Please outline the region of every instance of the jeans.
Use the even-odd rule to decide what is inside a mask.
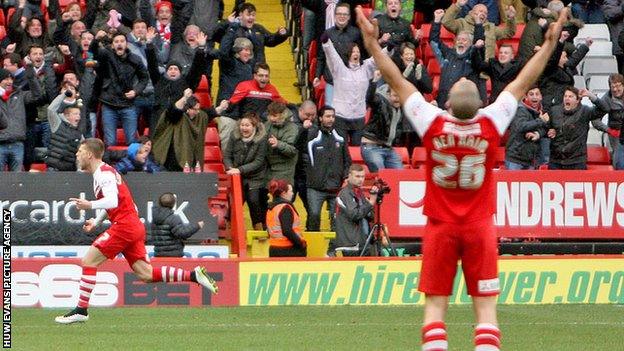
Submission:
[[[89,116],[91,123],[91,130],[89,131],[91,134],[87,136],[90,137],[94,138],[96,137],[97,121],[97,113],[95,112],[89,112]]]
[[[572,13],[574,17],[583,20],[587,24],[596,24],[605,23],[605,19],[601,9],[599,5],[592,5],[584,6],[577,3],[572,3]]]
[[[620,142],[619,144],[618,142],[617,148],[614,154],[615,162],[615,169],[618,170],[624,170],[624,144]]]
[[[293,202],[297,195],[300,197],[303,203],[303,204],[307,214],[308,212],[307,188],[307,187],[305,175],[303,178],[297,178],[297,176],[295,176],[293,189]]]
[[[362,156],[371,173],[376,173],[378,170],[386,168],[391,169],[402,169],[403,167],[402,161],[400,157],[393,148],[369,143],[363,143],[361,146],[361,150]]]
[[[361,139],[363,135],[363,130],[365,126],[365,118],[351,119],[347,119],[336,115],[335,121],[334,128],[341,133],[342,136],[344,136],[351,146],[359,146],[361,143]]]
[[[135,99],[134,105],[136,110],[137,118],[142,117],[146,124],[149,129],[149,135],[152,136],[156,127],[157,118],[154,114],[153,108],[154,104],[154,96],[155,95],[151,94],[147,96],[140,96]]]
[[[327,205],[331,226],[331,230],[335,231],[335,212],[336,194],[317,190],[310,188],[307,189],[308,211],[306,225],[307,231],[320,231],[320,214],[323,202],[327,201],[328,207]]]
[[[51,132],[49,122],[45,121],[46,122],[39,122],[27,125],[26,136],[26,140],[24,143],[24,153],[23,164],[26,165],[26,169],[34,162],[35,154],[35,147],[48,147],[50,142]]]
[[[302,43],[303,48],[304,52],[308,52],[311,43],[314,39],[316,30],[315,25],[315,13],[311,10],[305,8],[302,8],[304,16],[304,23]]]
[[[138,120],[137,111],[134,106],[125,108],[117,109],[112,108],[104,104],[102,106],[102,115],[104,138],[105,146],[114,146],[117,144],[116,133],[118,122],[121,121],[125,136],[126,141],[126,145],[136,142],[137,124]]]
[[[7,165],[9,171],[21,171],[24,157],[24,143],[20,141],[16,142],[0,143],[0,171],[4,171]]]
[[[548,165],[548,169],[551,170],[587,170],[587,166],[586,163],[578,163],[565,165],[551,161]]]
[[[550,138],[544,137],[546,138],[541,138],[539,139],[540,147],[540,152],[538,162],[540,165],[549,163],[550,149]]]
[[[532,170],[536,169],[536,167],[532,165],[525,165],[518,163],[513,162],[511,161],[505,160],[505,169],[510,170]]]
[[[332,84],[330,84],[326,83],[325,88],[325,97],[324,104],[327,106],[332,106],[333,108],[333,92],[334,88]]]

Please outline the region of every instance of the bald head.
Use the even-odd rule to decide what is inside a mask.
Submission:
[[[478,89],[475,83],[469,80],[462,78],[453,85],[449,93],[449,105],[452,111],[453,116],[460,119],[468,119],[473,118],[477,111],[481,106],[482,103],[479,94]]]

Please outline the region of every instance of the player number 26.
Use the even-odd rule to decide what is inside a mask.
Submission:
[[[435,184],[441,187],[446,188],[476,189],[481,187],[485,174],[485,154],[471,155],[462,156],[460,162],[455,155],[443,153],[438,151],[432,151],[432,159],[442,164],[433,168],[432,178]]]

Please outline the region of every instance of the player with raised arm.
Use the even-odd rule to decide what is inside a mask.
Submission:
[[[96,278],[97,268],[108,259],[113,259],[121,252],[132,269],[143,282],[173,282],[190,281],[198,283],[214,293],[218,291],[215,281],[207,274],[205,268],[198,266],[192,271],[187,271],[180,268],[165,266],[155,269],[151,265],[145,249],[145,228],[138,215],[137,209],[129,189],[124,181],[114,168],[102,161],[105,145],[100,139],[90,138],[82,141],[76,154],[79,169],[92,174],[94,190],[97,200],[91,201],[85,199],[71,198],[79,210],[102,209],[97,218],[87,220],[83,227],[86,232],[90,232],[108,216],[113,225],[97,237],[82,260],[82,274],[80,282],[80,293],[77,307],[63,316],[59,316],[55,318],[56,323],[67,324],[78,322],[84,322],[89,319],[87,310],[91,294],[96,284]]]
[[[540,50],[528,61],[515,80],[510,82],[494,103],[482,109],[478,89],[474,83],[463,78],[452,86],[449,96],[449,110],[445,111],[428,103],[412,84],[407,81],[389,57],[383,53],[378,43],[378,26],[376,20],[369,20],[358,6],[356,10],[358,24],[361,30],[366,48],[373,57],[384,79],[399,96],[406,115],[422,139],[427,151],[426,170],[426,191],[424,201],[424,213],[428,218],[423,239],[423,257],[419,288],[426,295],[422,333],[422,350],[448,350],[446,327],[444,321],[448,306],[448,297],[452,292],[458,262],[461,258],[468,294],[472,296],[477,325],[475,329],[474,344],[477,351],[494,351],[500,349],[500,335],[496,313],[496,301],[499,292],[497,238],[493,219],[496,192],[492,172],[496,147],[515,114],[518,102],[541,74],[556,46],[562,27],[568,16],[568,9],[562,10],[556,23],[551,24]],[[444,10],[436,10],[433,16],[442,17]]]

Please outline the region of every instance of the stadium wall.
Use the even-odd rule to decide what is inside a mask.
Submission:
[[[424,303],[424,295],[417,290],[421,260],[412,258],[330,259],[308,260],[292,259],[257,260],[185,259],[159,259],[153,260],[154,266],[175,265],[189,270],[199,264],[206,265],[210,274],[220,283],[219,295],[212,295],[195,284],[186,283],[168,284],[146,284],[139,282],[123,259],[106,262],[98,271],[96,287],[91,301],[93,306],[107,307],[120,306],[232,306],[325,305],[419,305]],[[503,257],[500,261],[500,304],[624,304],[624,256],[594,256],[522,258]],[[54,259],[18,258],[12,260],[11,283],[12,306],[17,307],[72,307],[76,304],[81,270],[79,259]],[[470,303],[463,280],[458,276],[450,301],[453,305]]]

